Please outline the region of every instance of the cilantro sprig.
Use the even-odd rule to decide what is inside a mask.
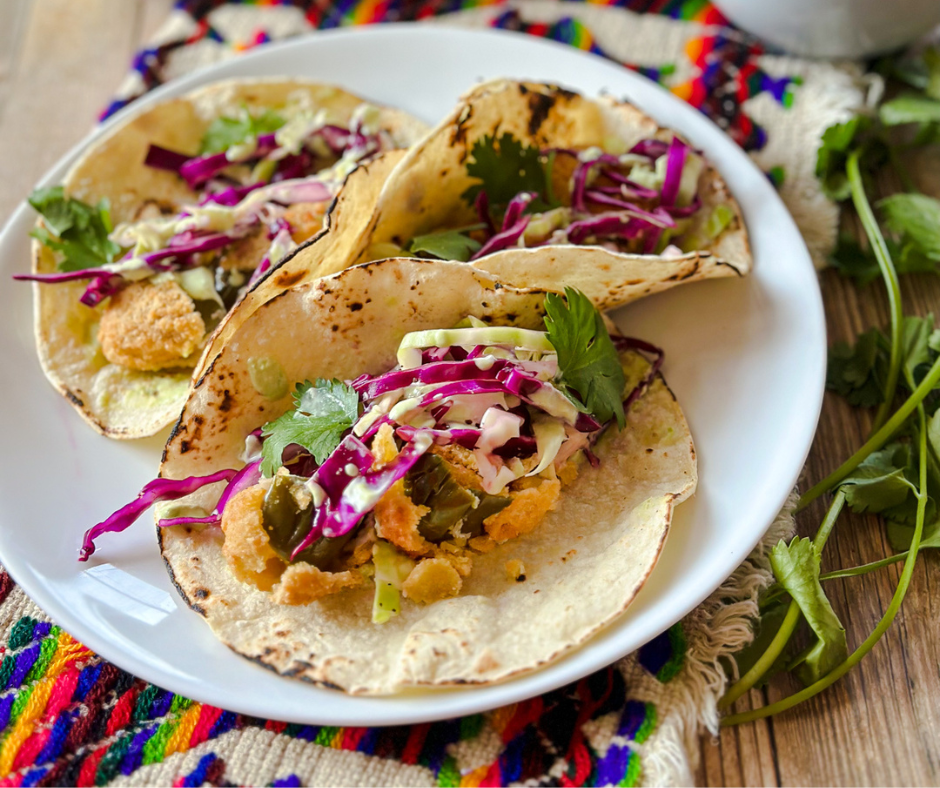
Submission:
[[[30,235],[62,255],[57,265],[59,271],[66,272],[98,267],[113,262],[122,248],[108,238],[113,228],[110,217],[108,200],[103,198],[95,207],[79,200],[65,197],[63,186],[35,189],[28,199],[30,205],[43,216],[43,226],[34,229]]]
[[[565,287],[565,299],[556,294],[549,294],[545,301],[546,314],[545,324],[549,340],[557,351],[559,370],[555,380],[579,408],[592,414],[603,423],[615,417],[621,430],[625,425],[623,398],[625,376],[617,353],[599,312],[581,291]]]
[[[317,463],[322,463],[341,441],[344,433],[352,426],[359,414],[359,401],[357,393],[349,386],[338,380],[317,379],[314,383],[307,381],[298,385],[293,395],[295,407],[278,418],[266,424],[262,429],[262,474],[269,477],[274,475],[281,464],[284,449],[291,444],[299,444],[312,454]]]
[[[477,140],[472,147],[466,167],[467,174],[481,182],[470,186],[461,196],[472,205],[480,192],[485,192],[491,205],[507,205],[518,193],[526,191],[535,192],[541,196],[547,195],[547,183],[549,176],[541,159],[539,148],[526,146],[511,134],[507,132],[498,137],[487,135]]]
[[[234,146],[261,135],[276,132],[285,122],[285,118],[271,110],[266,110],[257,115],[253,115],[245,108],[239,117],[221,116],[213,120],[204,133],[200,146],[200,155],[212,154],[223,152]]]
[[[468,262],[475,252],[479,251],[481,244],[466,234],[477,229],[482,229],[482,224],[459,229],[447,230],[414,237],[406,248],[408,252],[415,255],[462,262]]]

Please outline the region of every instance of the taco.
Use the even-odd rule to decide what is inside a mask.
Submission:
[[[553,289],[566,284],[583,290],[604,309],[683,283],[706,278],[745,275],[752,266],[748,240],[740,209],[717,170],[679,134],[662,127],[631,104],[606,97],[592,99],[555,86],[502,80],[483,84],[468,93],[449,116],[406,155],[385,184],[355,262],[405,255],[468,261],[515,284]],[[576,264],[586,255],[595,265]],[[330,261],[321,272],[330,273]]]
[[[336,87],[292,78],[218,82],[182,97],[163,102],[121,124],[94,145],[70,171],[61,186],[35,190],[29,201],[41,215],[33,234],[33,274],[16,278],[37,280],[35,322],[39,355],[46,376],[94,428],[111,438],[135,438],[153,434],[177,417],[193,370],[212,330],[246,291],[271,274],[283,257],[321,231],[328,208],[350,171],[384,151],[408,146],[426,131],[423,123],[398,110],[378,107]]]
[[[160,478],[147,486],[137,500],[85,534],[85,558],[102,532],[122,530],[147,506],[159,501],[160,544],[167,567],[180,593],[230,648],[282,674],[357,693],[385,694],[416,686],[494,682],[533,669],[581,643],[623,611],[652,571],[666,537],[674,506],[695,490],[696,462],[687,423],[659,372],[663,353],[643,342],[609,334],[607,324],[583,294],[519,290],[461,263],[389,258],[287,290],[248,317],[195,385],[166,448]]]

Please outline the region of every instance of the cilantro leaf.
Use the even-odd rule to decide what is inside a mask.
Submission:
[[[423,254],[444,260],[450,260],[464,262],[469,261],[473,254],[481,248],[481,244],[458,230],[448,230],[414,237],[408,246],[407,251],[414,254]]]
[[[784,620],[790,601],[784,596],[780,596],[761,610],[760,616],[754,623],[755,636],[752,642],[739,651],[735,653],[733,657],[737,665],[739,677],[745,675],[763,655],[767,650],[777,633]],[[784,670],[789,659],[786,648],[777,658],[769,669],[754,686],[758,689],[766,685],[772,677]]]
[[[837,244],[829,258],[831,265],[844,277],[853,279],[857,286],[863,287],[881,278],[881,272],[876,258],[870,248],[863,248],[853,237],[844,235],[839,237]],[[902,246],[888,237],[885,242],[898,274],[902,275],[912,273],[938,273],[937,263],[927,257],[909,241]]]
[[[886,198],[877,203],[884,213],[887,226],[893,231],[902,235],[905,242],[924,255],[934,261],[940,261],[940,201],[922,194],[903,193]]]
[[[770,563],[777,580],[797,603],[805,619],[816,636],[815,642],[791,663],[800,679],[805,685],[810,685],[827,674],[846,659],[848,655],[845,630],[832,608],[824,592],[819,578],[821,558],[811,539],[797,537],[788,545],[782,540],[771,550]]]
[[[873,328],[859,336],[854,347],[841,343],[836,343],[829,349],[826,388],[846,398],[851,405],[863,407],[870,407],[880,404],[884,398],[882,382],[885,376],[884,371],[887,364],[885,346],[887,341],[878,329]]]
[[[933,46],[925,49],[919,56],[894,58],[886,58],[885,63],[887,67],[882,69],[882,73],[896,78],[921,91],[925,92],[928,97],[940,100],[940,48]]]
[[[932,313],[924,317],[906,316],[903,321],[902,328],[903,367],[906,373],[905,379],[909,379],[916,384],[918,380],[917,369],[925,365],[929,366],[932,362],[930,343],[937,333],[934,327],[934,321]]]
[[[582,405],[600,421],[605,422],[615,417],[620,428],[625,426],[623,403],[625,377],[619,357],[600,314],[583,292],[565,287],[565,301],[558,294],[548,294],[545,301],[546,314],[545,324],[549,340],[557,351],[559,370],[555,381],[575,391],[581,399],[576,404]]]
[[[835,248],[829,257],[830,264],[844,277],[853,279],[858,286],[865,286],[880,278],[881,274],[877,260],[870,249],[863,249],[856,239],[850,236],[840,235]]]
[[[210,154],[223,152],[235,145],[240,144],[252,137],[256,138],[260,135],[272,133],[284,125],[285,119],[273,111],[267,109],[259,115],[253,117],[246,109],[240,117],[230,117],[222,116],[215,119],[208,127],[202,138],[200,146],[200,155]]]
[[[912,93],[906,93],[882,104],[879,110],[880,119],[887,126],[899,125],[911,123],[931,123],[940,121],[940,101],[928,96]]]
[[[867,512],[880,513],[902,505],[916,488],[908,476],[913,473],[913,464],[909,445],[905,443],[894,443],[881,450],[871,453],[842,484],[846,495],[846,501],[855,513]]]
[[[868,126],[869,120],[860,116],[856,116],[844,123],[831,125],[822,134],[820,145],[817,151],[816,176],[820,179],[823,192],[832,199],[838,201],[846,199],[851,195],[845,169],[846,161],[853,142],[860,131]]]
[[[322,463],[341,441],[344,432],[351,427],[358,416],[359,405],[357,393],[341,381],[317,379],[315,383],[306,382],[297,386],[294,394],[295,408],[263,426],[262,470],[263,476],[273,476],[281,464],[283,451],[288,445],[296,443],[302,446],[312,454],[317,463]]]
[[[486,135],[474,143],[466,169],[469,176],[479,179],[480,183],[470,186],[461,196],[471,206],[480,192],[485,192],[492,206],[506,205],[520,192],[529,191],[544,196],[547,191],[547,176],[541,162],[539,148],[526,146],[510,133],[505,133],[497,139],[494,135]]]
[[[33,230],[30,235],[45,245],[64,256],[58,263],[58,270],[66,272],[96,267],[112,262],[121,251],[120,247],[108,238],[112,228],[108,200],[102,199],[95,207],[78,200],[65,197],[63,186],[35,189],[28,199],[31,206],[42,215],[44,226]]]
[[[904,552],[910,548],[915,525],[890,522],[887,525],[887,533],[890,544],[895,551]],[[940,521],[935,521],[924,527],[920,549],[940,549]]]
[[[815,173],[820,182],[821,189],[826,196],[835,201],[842,201],[850,198],[850,189],[846,169],[848,157],[854,151],[859,151],[861,169],[869,174],[887,159],[888,148],[879,130],[873,123],[872,119],[866,116],[857,115],[844,123],[831,125],[823,133],[818,150]]]

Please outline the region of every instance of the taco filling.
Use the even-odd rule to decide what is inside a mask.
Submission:
[[[706,208],[699,194],[699,179],[706,165],[703,157],[675,135],[669,142],[654,138],[642,139],[626,151],[618,139],[610,139],[605,148],[540,148],[528,146],[508,132],[500,136],[488,135],[476,140],[465,165],[466,176],[475,182],[460,197],[477,212],[478,223],[439,230],[405,240],[403,249],[393,244],[376,244],[367,253],[372,258],[405,252],[421,257],[471,261],[510,248],[531,248],[556,245],[599,246],[616,253],[674,256],[705,247],[732,223],[737,213],[731,203]]]
[[[300,104],[253,114],[244,106],[240,115],[217,117],[206,129],[196,156],[151,145],[145,160],[146,167],[175,172],[196,195],[196,202],[181,206],[145,202],[132,220],[112,227],[107,198],[93,206],[67,196],[62,186],[35,190],[28,201],[42,215],[42,223],[31,235],[56,253],[58,272],[18,275],[13,278],[53,284],[79,280],[87,282],[80,303],[93,308],[107,299],[97,332],[97,343],[106,361],[131,370],[154,371],[194,365],[208,335],[246,289],[293,249],[320,231],[328,206],[351,170],[360,162],[395,146],[388,131],[378,127],[378,109],[364,103],[354,112],[348,125],[337,125],[326,110],[315,111]]]
[[[164,506],[159,526],[204,524],[222,529],[224,561],[234,578],[269,594],[274,605],[301,605],[354,588],[374,584],[373,622],[385,623],[406,604],[426,605],[458,595],[478,556],[537,528],[585,466],[600,464],[591,447],[610,427],[624,428],[632,404],[650,387],[662,364],[662,352],[645,342],[609,335],[603,319],[583,293],[569,289],[564,296],[546,296],[544,331],[489,325],[470,317],[456,327],[406,333],[398,348],[397,366],[381,375],[364,374],[350,381],[319,379],[296,385],[292,409],[247,436],[243,467],[180,480],[158,479],[145,487],[138,499],[85,533],[82,560],[94,553],[94,540],[104,532],[124,530],[151,504],[179,499],[208,484],[227,483],[213,512]],[[251,377],[254,387],[270,388],[274,374],[257,360]],[[509,560],[504,569],[516,582],[525,580],[525,565]]]

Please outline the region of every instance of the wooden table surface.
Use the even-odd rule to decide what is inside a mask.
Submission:
[[[936,551],[920,559],[905,603],[891,630],[862,664],[821,696],[770,720],[723,731],[718,739],[703,736],[697,782],[703,785],[940,785],[940,596],[940,565]],[[172,0],[0,0],[0,220],[5,220],[39,177],[90,129],[124,75],[134,53],[153,33],[172,8]],[[827,585],[832,603],[848,630],[850,649],[859,643],[877,623],[891,596],[900,571],[897,565],[868,576]],[[886,300],[878,284],[861,291],[829,271],[821,277],[831,341],[848,340],[869,326],[888,324]],[[869,430],[869,419],[828,394],[805,475],[811,482],[820,479],[859,446]],[[824,570],[874,561],[889,553],[883,529],[876,517],[844,515],[826,551]],[[940,312],[940,278],[904,279],[905,308],[915,313]],[[786,676],[738,701],[737,711],[785,697],[799,687]],[[826,506],[819,500],[797,520],[801,535],[813,534]]]

